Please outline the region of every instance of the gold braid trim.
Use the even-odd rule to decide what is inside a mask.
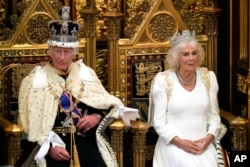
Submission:
[[[171,80],[169,75],[169,71],[165,71],[161,74],[163,75],[166,82],[166,93],[168,98],[168,102],[170,97],[171,97],[172,91],[172,80]]]
[[[201,75],[202,79],[208,91],[209,91],[210,87],[210,78],[208,69],[204,67],[202,67],[201,69],[200,67]]]

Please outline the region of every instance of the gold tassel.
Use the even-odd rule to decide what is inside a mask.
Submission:
[[[74,167],[72,158],[70,161],[70,167]]]
[[[80,163],[78,155],[78,152],[75,144],[73,147],[73,153],[74,159],[73,157],[74,161],[74,167],[80,167]]]
[[[73,166],[70,166],[71,167],[81,167],[80,164],[78,153],[77,148],[75,142],[75,138],[74,134],[75,132],[75,128],[73,124],[71,127],[71,162],[72,160],[72,150],[73,152],[73,165],[72,164],[69,164]],[[73,104],[74,104],[72,99],[72,95],[70,92],[70,99],[71,111],[70,109],[71,113],[71,120],[73,123],[72,115],[74,107]],[[72,147],[73,145],[73,149]]]

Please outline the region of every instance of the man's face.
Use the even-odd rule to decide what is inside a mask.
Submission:
[[[52,59],[52,61],[54,68],[61,70],[66,71],[72,62],[75,57],[74,49],[70,48],[55,47],[51,46],[50,51],[51,52],[50,55]]]

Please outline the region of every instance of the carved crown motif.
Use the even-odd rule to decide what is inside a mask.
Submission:
[[[48,24],[50,31],[50,38],[47,43],[52,46],[64,47],[69,48],[74,48],[78,47],[79,41],[78,43],[78,38],[77,38],[80,25],[76,22],[69,20],[69,17],[70,7],[66,6],[63,6],[62,8],[62,12],[61,19],[63,20],[53,20],[48,23]]]
[[[192,32],[189,30],[183,30],[180,34],[180,32],[176,34],[169,38],[168,38],[172,46],[172,47],[176,46],[181,43],[185,41],[191,40],[195,40],[195,38],[196,34],[194,30]]]

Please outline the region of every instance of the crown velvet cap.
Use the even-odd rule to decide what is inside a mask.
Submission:
[[[169,38],[170,44],[171,42],[172,47],[174,47],[181,43],[185,41],[191,40],[195,40],[196,34],[194,30],[192,32],[189,30],[184,30],[180,33],[178,33]]]
[[[77,39],[79,29],[80,27],[78,23],[73,21],[69,20],[69,17],[70,7],[66,6],[63,6],[62,9],[62,14],[61,19],[63,20],[53,20],[48,23],[49,28],[50,32],[50,39],[47,41],[48,45],[52,46],[68,48],[77,48],[79,44],[78,37]]]

